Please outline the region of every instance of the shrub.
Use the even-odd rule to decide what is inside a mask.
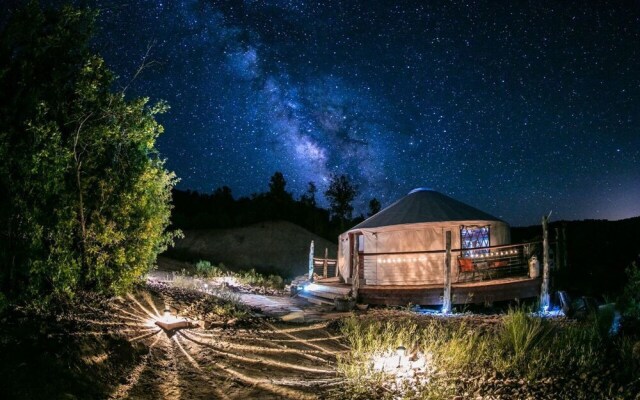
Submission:
[[[217,266],[211,264],[211,262],[205,260],[201,260],[196,263],[196,275],[201,277],[210,278],[214,278],[219,277],[228,276],[231,274],[223,263],[221,263]]]
[[[255,286],[267,287],[275,289],[284,289],[284,282],[283,278],[277,275],[270,275],[266,276],[258,272],[254,269],[250,269],[249,271],[242,271],[237,274],[237,279],[242,283],[250,285]]]
[[[551,329],[547,321],[539,317],[535,317],[521,309],[519,310],[510,309],[504,318],[500,336],[499,344],[504,355],[505,355],[499,364],[504,364],[500,367],[504,369],[528,375],[535,375],[548,360],[548,344],[546,343],[551,333]]]
[[[249,310],[245,304],[241,302],[239,295],[226,289],[220,288],[211,293],[219,299],[211,308],[211,312],[212,312],[220,316],[234,318],[243,318],[249,316]]]
[[[626,270],[627,282],[623,290],[623,293],[620,299],[620,305],[624,316],[636,320],[640,320],[640,267],[634,261]]]
[[[5,295],[1,292],[0,293],[0,315],[8,308],[8,304],[9,305]]]
[[[157,257],[178,236],[178,232],[167,232],[170,222],[172,189],[177,182],[175,175],[167,170],[163,158],[156,149],[156,139],[164,131],[155,118],[168,108],[163,102],[152,106],[145,98],[134,99],[117,89],[115,79],[102,58],[91,50],[93,27],[97,12],[64,6],[56,10],[41,7],[38,1],[30,1],[3,20],[0,47],[0,58],[0,115],[0,193],[0,226],[12,226],[0,241],[0,285],[7,296],[40,303],[59,296],[70,297],[83,290],[122,295],[129,290],[152,269]]]

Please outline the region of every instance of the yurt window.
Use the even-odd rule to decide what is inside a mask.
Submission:
[[[488,226],[462,226],[460,231],[461,233],[461,249],[474,249],[488,247],[490,246],[490,227]],[[471,250],[463,251],[463,256],[467,257],[473,255],[488,253],[489,249],[483,249],[479,250]]]

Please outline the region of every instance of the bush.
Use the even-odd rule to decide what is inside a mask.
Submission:
[[[1,292],[0,293],[0,315],[7,309],[9,305],[5,295]]]
[[[258,272],[254,269],[250,269],[249,271],[242,271],[237,274],[237,279],[242,283],[250,285],[255,286],[267,287],[275,289],[284,289],[284,282],[283,278],[277,275],[270,275],[266,276]]]
[[[114,295],[127,292],[153,268],[158,254],[166,250],[178,233],[166,231],[170,224],[172,189],[177,182],[175,175],[166,170],[164,160],[155,147],[156,139],[164,130],[155,117],[168,109],[164,103],[150,105],[145,98],[132,99],[117,88],[115,79],[102,58],[91,51],[92,33],[96,12],[64,6],[57,10],[42,8],[37,1],[29,1],[21,8],[9,13],[0,30],[0,148],[0,226],[11,226],[0,242],[0,286],[7,297],[42,303],[58,296],[71,297],[82,289]]]
[[[218,266],[212,265],[209,261],[201,260],[196,263],[196,275],[201,277],[212,278],[221,277],[230,275],[230,273],[226,266],[222,262]]]
[[[633,319],[637,321],[640,320],[640,267],[634,261],[626,270],[627,278],[627,282],[623,290],[623,294],[619,300],[623,315],[627,318]]]

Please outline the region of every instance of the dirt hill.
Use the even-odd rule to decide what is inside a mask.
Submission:
[[[208,260],[215,264],[221,262],[234,269],[245,269],[255,268],[259,271],[272,273],[276,272],[285,277],[291,277],[307,273],[308,267],[309,246],[312,239],[315,244],[315,253],[317,257],[323,256],[325,247],[329,249],[329,258],[335,258],[337,253],[337,245],[326,240],[292,223],[284,221],[269,221],[240,228],[220,229],[188,230],[184,232],[185,238],[177,241],[176,247],[166,254],[170,257],[195,261],[199,259]]]

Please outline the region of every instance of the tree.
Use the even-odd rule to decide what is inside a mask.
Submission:
[[[270,179],[269,188],[269,196],[273,199],[279,202],[292,201],[292,195],[286,191],[286,180],[281,172],[277,171]]]
[[[370,217],[378,213],[381,209],[381,204],[376,198],[372,198],[374,199],[371,199],[368,206],[369,206],[369,211],[368,216]]]
[[[310,181],[309,183],[308,181],[308,187],[306,193],[303,194],[300,199],[301,203],[308,206],[312,207],[316,207],[316,202],[315,195],[317,191],[317,188],[314,182]]]
[[[345,175],[331,174],[329,186],[325,193],[326,198],[329,202],[332,217],[337,218],[343,227],[345,222],[351,218],[353,210],[352,202],[357,195],[357,187],[350,182],[349,178]]]
[[[127,100],[124,93],[112,91],[114,78],[99,56],[92,54],[88,47],[96,13],[67,6],[59,10],[42,10],[37,2],[30,2],[25,8],[16,12],[0,33],[0,125],[0,207],[3,211],[0,217],[3,239],[0,244],[0,289],[11,296],[19,295],[43,299],[56,294],[73,295],[78,288],[114,293],[126,291],[154,265],[157,255],[171,243],[174,234],[165,230],[169,226],[171,190],[177,181],[174,174],[167,171],[155,147],[156,139],[163,129],[155,120],[155,115],[168,109],[164,103],[149,106],[147,98]]]

